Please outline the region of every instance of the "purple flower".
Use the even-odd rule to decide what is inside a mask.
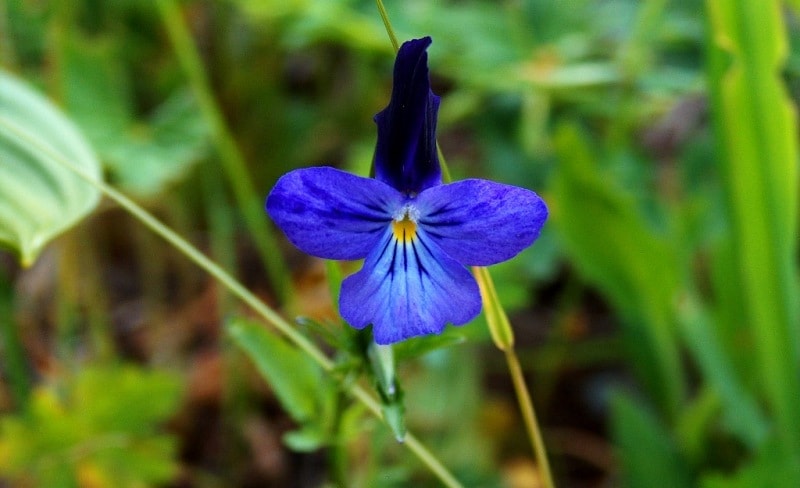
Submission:
[[[341,316],[357,330],[372,324],[375,342],[386,345],[416,336],[440,333],[448,322],[459,326],[473,319],[482,309],[478,286],[466,266],[485,266],[508,260],[533,243],[547,217],[547,209],[541,198],[529,190],[478,179],[470,179],[442,185],[435,136],[439,99],[430,89],[426,51],[432,40],[428,37],[403,43],[395,60],[393,93],[389,105],[374,117],[378,127],[374,179],[360,177],[329,167],[295,170],[281,177],[267,199],[265,209],[294,245],[309,254],[328,259],[347,260],[366,259],[361,270],[343,280],[339,304]]]

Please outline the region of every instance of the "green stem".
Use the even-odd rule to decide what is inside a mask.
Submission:
[[[555,488],[546,450],[541,434],[534,408],[524,377],[519,361],[512,345],[504,350],[505,357],[523,418],[528,436],[533,446],[540,472],[540,477],[545,488]]]
[[[238,207],[242,209],[245,223],[252,236],[265,267],[271,283],[280,297],[286,300],[289,292],[289,272],[283,260],[277,243],[266,222],[262,208],[263,196],[256,192],[246,166],[244,158],[232,134],[214,97],[199,54],[178,8],[172,0],[158,0],[157,4],[178,60],[186,74],[200,106],[204,118],[210,126],[223,171],[233,191]]]
[[[532,400],[529,393],[519,361],[514,349],[514,336],[510,322],[497,294],[492,278],[487,268],[483,267],[473,267],[473,271],[480,290],[484,306],[484,313],[491,336],[497,348],[504,352],[509,372],[529,439],[532,446],[545,488],[554,488],[554,484],[545,447],[541,435]]]
[[[0,126],[26,143],[40,151],[84,180],[119,205],[148,228],[208,273],[267,322],[271,324],[326,371],[333,372],[334,362],[325,355],[316,345],[303,335],[291,324],[252,293],[218,265],[209,259],[187,241],[122,193],[64,158],[49,147],[43,146],[25,132],[21,131],[13,124],[0,117]],[[407,433],[404,444],[448,487],[457,488],[462,486],[440,461],[411,434]],[[385,421],[379,404],[361,385],[353,383],[349,385],[343,385],[344,390],[359,401],[376,417]]]
[[[399,49],[399,43],[393,29],[386,10],[382,0],[376,0],[377,6],[384,25],[393,47],[396,53]]]

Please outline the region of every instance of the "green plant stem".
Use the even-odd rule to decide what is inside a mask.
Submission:
[[[540,473],[540,477],[545,488],[555,488],[545,446],[541,434],[532,400],[525,382],[523,372],[513,346],[504,350],[505,357],[523,418],[528,436],[533,446]]]
[[[473,272],[479,287],[484,306],[484,313],[491,336],[497,348],[503,351],[526,429],[540,472],[543,485],[547,488],[554,488],[554,484],[547,454],[534,408],[514,346],[514,337],[512,327],[505,311],[500,302],[491,275],[486,267],[473,267]]]
[[[238,205],[242,210],[245,223],[251,234],[275,291],[283,299],[287,299],[289,292],[289,272],[282,258],[277,242],[269,228],[262,209],[264,196],[256,192],[247,169],[244,158],[232,134],[214,97],[204,70],[202,61],[179,9],[172,0],[157,0],[157,4],[178,60],[187,76],[191,87],[197,99],[203,115],[210,127],[221,165]]]
[[[280,332],[328,372],[333,372],[334,364],[313,342],[297,331],[295,327],[248,290],[239,282],[218,265],[209,259],[196,248],[133,201],[119,191],[80,168],[53,151],[50,147],[45,147],[0,116],[0,125],[29,145],[35,147],[97,189],[124,209],[141,223],[170,244],[181,253],[211,275],[222,285]],[[434,455],[411,434],[407,432],[404,443],[447,487],[454,488],[463,487],[458,481]],[[342,386],[348,393],[359,401],[377,418],[384,420],[379,403],[358,383]]]
[[[393,29],[386,10],[382,0],[376,0],[376,4],[388,35],[396,53],[399,49],[399,43]]]

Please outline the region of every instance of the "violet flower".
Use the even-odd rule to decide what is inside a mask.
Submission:
[[[374,341],[379,344],[389,344],[416,336],[440,333],[448,322],[458,326],[471,321],[482,309],[478,285],[466,266],[485,266],[508,260],[533,243],[547,217],[547,209],[541,198],[529,190],[476,178],[443,185],[436,147],[436,124],[440,98],[430,90],[426,51],[432,40],[428,37],[404,43],[397,54],[394,70],[394,84],[390,104],[375,117],[379,133],[374,158],[375,178],[363,178],[328,166],[296,170],[281,177],[266,200],[267,212],[295,246],[309,254],[326,259],[347,260],[366,259],[361,270],[343,280],[339,304],[341,317],[357,330],[373,324]]]

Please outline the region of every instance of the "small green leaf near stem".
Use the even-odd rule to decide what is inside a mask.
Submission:
[[[529,392],[525,383],[523,372],[516,354],[512,345],[504,351],[509,371],[514,387],[527,432],[535,453],[539,470],[539,474],[544,487],[547,488],[555,488],[544,442],[543,441],[532,401]]]

